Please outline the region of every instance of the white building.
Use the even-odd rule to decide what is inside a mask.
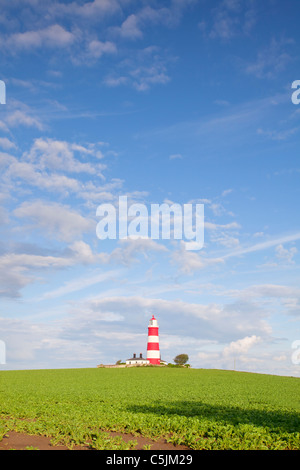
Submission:
[[[139,357],[136,357],[136,354],[134,353],[132,358],[126,360],[126,365],[145,365],[150,363],[150,361],[142,357],[142,353],[141,352]]]

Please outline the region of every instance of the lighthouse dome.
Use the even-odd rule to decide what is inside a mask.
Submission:
[[[157,327],[158,325],[156,318],[155,318],[153,314],[152,317],[149,322],[149,326],[153,327]]]

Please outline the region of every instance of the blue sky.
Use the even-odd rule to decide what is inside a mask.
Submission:
[[[299,240],[299,183],[300,105],[292,104],[292,83],[300,78],[299,2],[274,0],[175,0],[157,1],[111,0],[71,1],[1,0],[0,31],[0,78],[6,85],[6,105],[0,105],[1,225],[0,256],[0,339],[6,343],[6,362],[1,369],[90,367],[131,357],[133,352],[146,354],[148,320],[154,313],[160,325],[161,357],[170,362],[179,353],[187,353],[193,367],[233,369],[264,373],[300,376],[300,365],[292,361],[293,342],[300,340]],[[205,244],[201,251],[187,251],[181,240],[99,240],[96,235],[96,208],[103,203],[115,204],[125,194],[132,203],[204,203],[205,217]]]

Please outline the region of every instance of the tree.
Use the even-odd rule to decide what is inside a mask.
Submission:
[[[186,364],[189,358],[190,357],[186,354],[179,354],[181,355],[177,355],[174,359],[175,364],[182,365]]]

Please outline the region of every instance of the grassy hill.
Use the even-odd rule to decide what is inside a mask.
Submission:
[[[153,368],[40,370],[22,371],[0,371],[0,437],[10,429],[33,434],[51,436],[54,442],[62,442],[71,446],[88,442],[96,449],[129,448],[131,444],[116,438],[109,438],[105,431],[117,431],[155,438],[165,437],[170,442],[187,445],[190,449],[300,449],[300,378],[284,377],[228,371],[195,369]]]

